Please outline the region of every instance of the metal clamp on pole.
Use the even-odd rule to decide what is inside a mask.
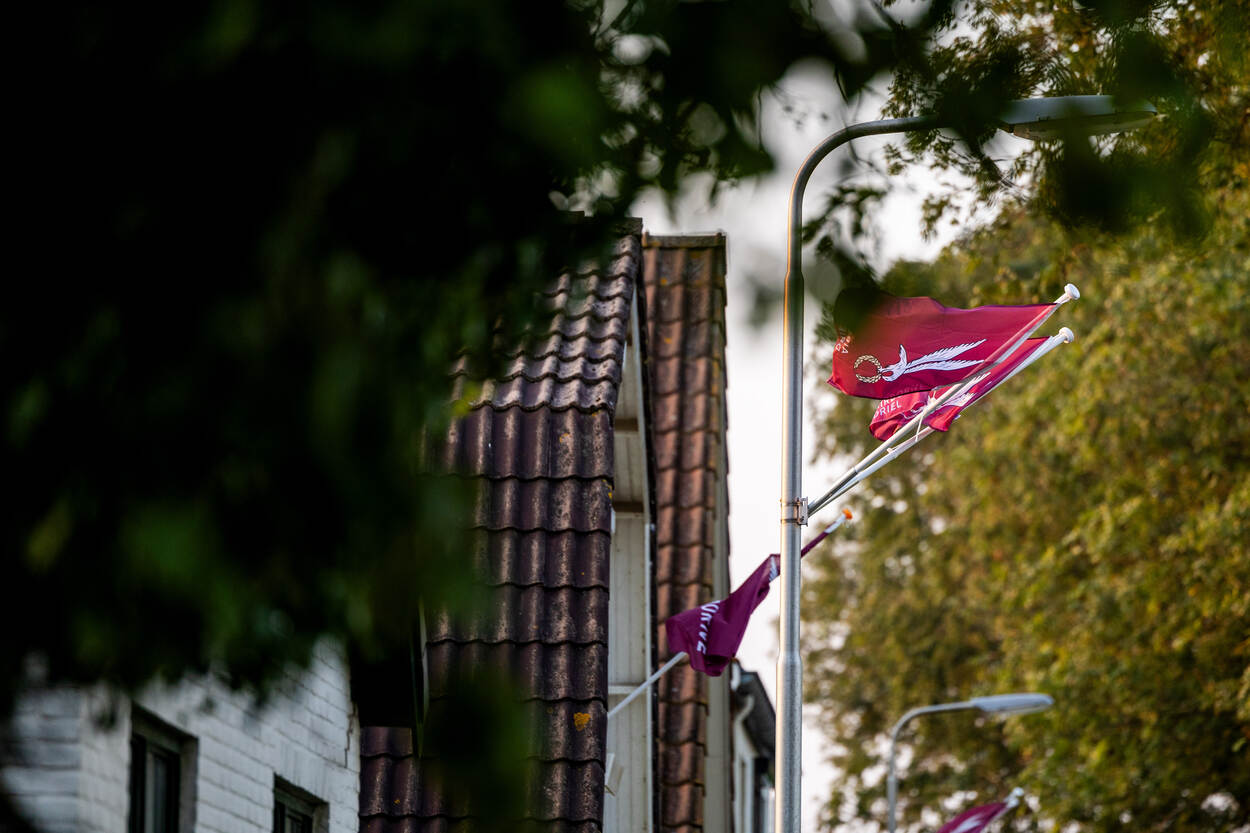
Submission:
[[[804,497],[792,502],[782,502],[783,510],[781,520],[782,523],[794,523],[802,526],[807,525],[809,516],[808,503],[808,498]]]

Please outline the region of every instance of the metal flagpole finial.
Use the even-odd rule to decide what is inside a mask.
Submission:
[[[1064,343],[1072,343],[1075,337],[1074,332],[1069,328],[1065,326],[1060,329],[1057,334],[1061,338]]]
[[[1064,288],[1065,296],[1072,300],[1079,300],[1081,296],[1079,289],[1073,283],[1067,283]]]

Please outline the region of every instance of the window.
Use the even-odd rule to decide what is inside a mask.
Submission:
[[[194,742],[137,707],[132,707],[132,731],[131,735],[129,833],[175,833],[186,828],[183,817],[184,780],[193,765]]]
[[[317,824],[319,810],[326,805],[312,796],[280,779],[275,779],[273,822],[273,833],[313,833],[324,826]]]
[[[301,809],[302,805],[298,806],[281,795],[275,796],[274,823],[273,827],[274,833],[312,833],[312,814]]]

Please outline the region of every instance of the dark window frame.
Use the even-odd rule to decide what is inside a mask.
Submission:
[[[193,767],[194,740],[164,723],[150,713],[132,705],[131,717],[128,833],[180,833],[186,826],[185,803],[188,798],[184,786],[188,769]]]
[[[312,795],[279,778],[275,777],[272,833],[320,833],[324,827],[326,803]]]

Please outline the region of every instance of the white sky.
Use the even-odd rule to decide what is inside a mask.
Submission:
[[[809,66],[790,73],[780,86],[783,95],[802,112],[831,114],[828,120],[808,116],[800,125],[782,113],[776,97],[763,101],[763,140],[777,159],[777,173],[721,193],[714,205],[708,205],[706,193],[686,194],[671,217],[661,199],[643,197],[632,208],[650,234],[672,234],[723,231],[727,234],[728,257],[727,351],[731,582],[735,588],[768,553],[779,550],[781,321],[779,305],[762,328],[750,324],[754,295],[747,276],[775,276],[775,288],[780,291],[784,277],[789,192],[794,173],[815,144],[842,126],[841,120],[862,121],[880,118],[879,107],[863,107],[848,116],[830,76]],[[876,214],[883,232],[883,246],[873,265],[878,269],[899,258],[932,258],[953,235],[948,229],[932,241],[921,240],[920,206],[924,195],[938,186],[935,176],[926,169],[918,168],[891,182],[893,192]],[[776,588],[755,614],[738,657],[746,668],[757,671],[775,701],[778,595]],[[804,733],[803,830],[813,830],[833,776],[822,737],[809,719]],[[804,494],[813,499],[823,493],[838,472],[830,464],[811,465],[812,431],[810,419],[804,433]],[[830,156],[811,178],[804,201],[813,212],[834,180],[846,147]],[[805,355],[810,358],[820,303],[809,296],[806,303]],[[855,142],[856,154],[879,160],[887,139],[876,137]],[[824,377],[810,364],[805,380],[805,412],[813,413],[813,392]],[[815,519],[804,539],[814,534],[815,522],[831,519],[837,507],[831,505]],[[815,258],[809,255],[804,259],[809,285],[814,284]]]

